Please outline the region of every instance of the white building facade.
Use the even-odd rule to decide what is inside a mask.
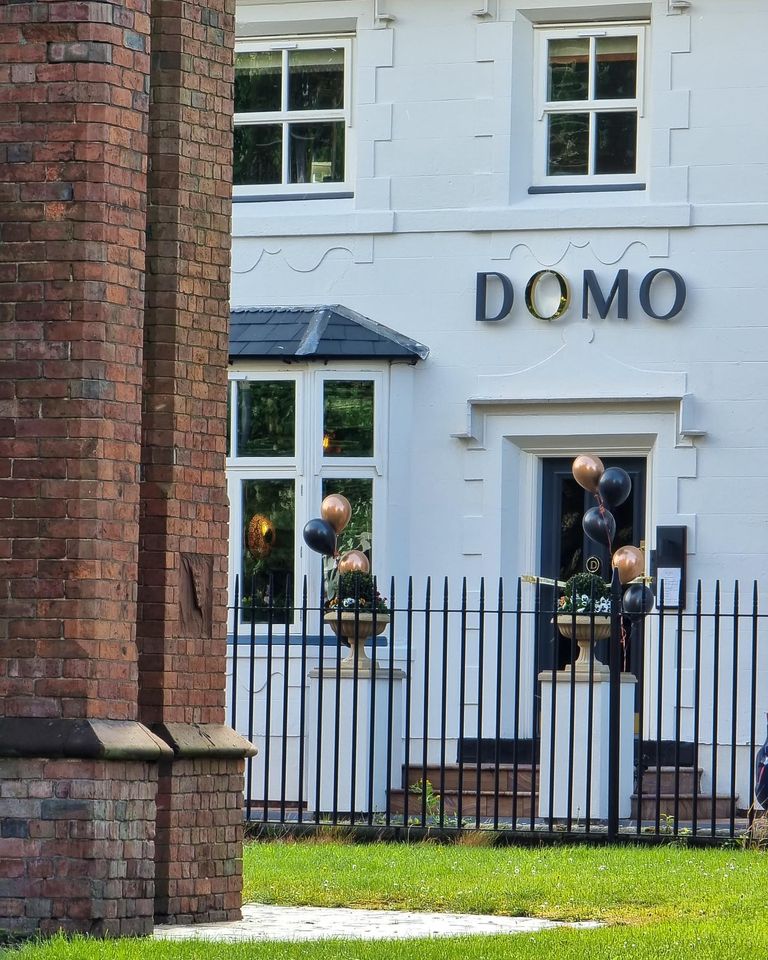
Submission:
[[[659,548],[659,527],[685,546],[683,560],[659,557],[659,566],[681,568],[688,610],[701,579],[706,593],[722,577],[724,603],[730,603],[734,582],[768,584],[768,83],[762,57],[768,22],[765,0],[591,0],[288,0],[239,3],[232,308],[299,308],[337,304],[429,349],[409,359],[233,355],[232,449],[229,461],[233,582],[254,572],[245,562],[247,527],[256,513],[272,521],[296,602],[306,574],[312,602],[317,602],[321,560],[302,545],[301,531],[328,492],[352,490],[380,582],[447,578],[458,587],[465,576],[475,603],[481,578],[513,584],[524,574],[564,575],[585,567],[590,544],[563,531],[573,495],[564,465],[584,451],[627,466],[636,483],[623,535],[650,553]],[[737,728],[741,806],[751,750],[746,687]],[[263,448],[258,445],[266,414],[259,390],[281,383]],[[683,678],[683,738],[692,725],[694,692]],[[661,690],[647,692],[646,717],[653,716]],[[758,711],[768,709],[768,689],[758,683]],[[537,664],[532,646],[522,672],[532,676]],[[680,646],[683,658],[694,656],[691,635]],[[291,691],[305,682],[292,666]]]

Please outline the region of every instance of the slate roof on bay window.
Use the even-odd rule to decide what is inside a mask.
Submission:
[[[256,358],[378,360],[408,360],[415,362],[428,356],[429,349],[416,341],[341,305],[320,305],[303,307],[240,307],[231,309],[229,350],[230,360]]]

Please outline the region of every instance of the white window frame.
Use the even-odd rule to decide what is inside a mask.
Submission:
[[[352,57],[352,38],[347,36],[321,36],[308,38],[296,37],[241,41],[237,41],[235,53],[280,52],[282,57],[281,92],[281,109],[275,112],[234,113],[234,126],[281,124],[283,133],[282,178],[281,183],[265,184],[241,184],[233,186],[233,196],[267,196],[275,198],[309,194],[321,197],[325,194],[345,193],[350,191],[353,180],[352,167],[353,160],[351,95]],[[344,180],[330,183],[289,183],[289,148],[288,127],[291,122],[343,121],[345,126]],[[341,48],[344,52],[344,104],[341,109],[294,111],[286,110],[288,90],[288,57],[290,52],[298,50],[320,50]]]
[[[649,26],[647,21],[567,24],[556,26],[535,26],[535,52],[534,65],[536,80],[534,134],[534,164],[533,185],[565,188],[572,187],[644,184],[647,170],[649,126],[646,114],[647,50],[647,33]],[[548,116],[554,113],[588,113],[592,116],[599,113],[622,112],[637,111],[636,171],[631,174],[600,174],[590,173],[568,176],[547,174],[548,154]],[[548,41],[556,39],[590,39],[590,95],[593,91],[596,39],[606,37],[637,37],[637,80],[636,97],[631,99],[590,99],[578,101],[548,101]],[[590,169],[594,161],[594,141],[596,125],[592,119],[590,125],[589,160]]]
[[[377,366],[363,364],[355,367],[298,368],[286,370],[285,366],[231,371],[229,379],[230,401],[230,451],[226,463],[228,492],[230,505],[229,574],[230,603],[234,602],[235,578],[242,572],[242,554],[245,549],[242,507],[242,481],[293,479],[295,486],[294,548],[294,606],[297,618],[288,626],[293,633],[301,627],[299,607],[302,601],[303,579],[307,577],[309,606],[318,607],[323,566],[320,556],[306,547],[302,535],[304,525],[311,519],[320,515],[323,479],[370,479],[372,483],[372,536],[377,568],[383,560],[386,499],[386,432],[389,389],[387,373]],[[236,447],[237,405],[235,391],[237,382],[292,380],[296,385],[296,444],[294,457],[238,457]],[[323,388],[327,380],[371,380],[374,384],[374,455],[370,457],[325,457],[322,452],[323,418]],[[238,635],[250,635],[250,621],[237,623]],[[256,636],[266,634],[266,624],[255,624]],[[231,615],[228,626],[233,627]]]

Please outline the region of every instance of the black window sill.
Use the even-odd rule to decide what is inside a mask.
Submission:
[[[302,193],[280,194],[237,195],[233,196],[233,203],[254,202],[312,201],[329,200],[354,199],[354,192],[334,192],[332,193]]]
[[[537,195],[593,193],[633,192],[646,191],[646,183],[623,183],[621,184],[594,184],[572,185],[555,185],[533,186],[528,188],[528,195]]]

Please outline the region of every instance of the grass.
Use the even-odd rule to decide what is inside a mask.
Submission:
[[[493,913],[565,919],[598,919],[609,925],[595,930],[558,930],[529,935],[390,942],[333,941],[292,944],[236,944],[123,940],[107,942],[60,938],[28,945],[10,955],[8,960],[255,960],[476,960],[529,960],[556,955],[559,960],[622,960],[628,954],[639,960],[733,960],[764,960],[768,955],[768,925],[764,905],[768,879],[768,856],[758,851],[689,849],[684,847],[620,848],[599,847],[483,848],[468,846],[272,842],[247,845],[244,862],[246,899],[259,902]]]
[[[519,915],[563,919],[595,919],[611,923],[642,924],[689,918],[741,916],[760,907],[762,892],[768,888],[768,857],[760,853],[731,850],[672,847],[513,847],[481,848],[426,843],[409,845],[326,843],[318,846],[301,843],[249,844],[244,851],[245,900],[258,902]]]

